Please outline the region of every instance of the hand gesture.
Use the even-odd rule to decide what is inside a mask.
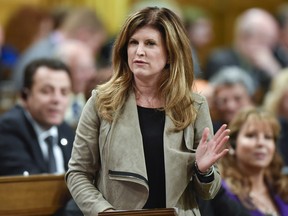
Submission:
[[[196,151],[196,160],[197,166],[199,170],[200,171],[204,173],[218,160],[224,156],[229,150],[225,145],[230,137],[228,135],[230,131],[224,123],[221,127],[210,141],[208,141],[209,130],[210,129],[206,127],[203,132],[199,145]]]

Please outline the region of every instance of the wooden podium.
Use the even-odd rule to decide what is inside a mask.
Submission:
[[[50,175],[48,174],[46,175],[15,176],[0,177],[0,216],[40,216],[44,216],[53,215],[59,209],[65,205],[66,201],[70,198],[70,194],[64,180],[64,175]]]
[[[171,208],[166,208],[164,209],[154,209],[140,210],[122,211],[107,212],[103,212],[98,214],[100,216],[177,216],[175,209]]]

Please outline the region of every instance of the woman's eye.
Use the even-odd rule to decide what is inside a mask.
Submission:
[[[137,41],[133,40],[132,40],[128,42],[130,43],[128,44],[133,44],[131,45],[136,44],[137,44]]]
[[[149,40],[146,44],[150,46],[155,45],[155,42],[150,41]]]
[[[251,138],[255,136],[255,134],[253,133],[246,133],[246,137]]]
[[[265,136],[266,139],[271,140],[275,138],[271,135],[265,135]]]

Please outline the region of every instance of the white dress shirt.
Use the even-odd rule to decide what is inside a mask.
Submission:
[[[59,147],[57,143],[58,141],[58,130],[56,126],[52,126],[50,129],[46,130],[43,129],[32,117],[29,112],[25,112],[33,127],[36,133],[38,140],[38,142],[42,151],[43,156],[45,160],[48,160],[48,147],[45,141],[46,138],[51,135],[53,138],[54,143],[53,144],[53,151],[56,163],[57,172],[55,172],[61,174],[65,173],[64,161],[63,154],[60,147]]]

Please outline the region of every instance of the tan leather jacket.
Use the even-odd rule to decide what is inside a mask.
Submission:
[[[148,197],[149,190],[147,182],[147,178],[141,132],[138,120],[136,101],[134,93],[130,94],[123,110],[118,119],[111,124],[105,121],[100,119],[95,108],[95,98],[96,92],[95,90],[84,108],[76,133],[72,155],[69,164],[69,169],[66,175],[66,179],[69,190],[77,203],[86,216],[95,216],[100,212],[108,208],[113,208],[121,210],[140,209],[144,206]],[[173,207],[177,208],[179,216],[185,216],[200,215],[199,211],[195,198],[196,194],[205,199],[210,199],[214,197],[218,191],[220,186],[220,176],[216,168],[214,172],[214,180],[210,183],[201,183],[194,173],[192,168],[195,157],[195,151],[201,138],[202,132],[205,127],[209,127],[212,133],[212,125],[206,100],[201,95],[193,94],[195,106],[197,110],[197,120],[183,131],[175,133],[168,130],[173,127],[173,123],[170,118],[166,115],[164,133],[164,151],[166,179],[166,207]]]

